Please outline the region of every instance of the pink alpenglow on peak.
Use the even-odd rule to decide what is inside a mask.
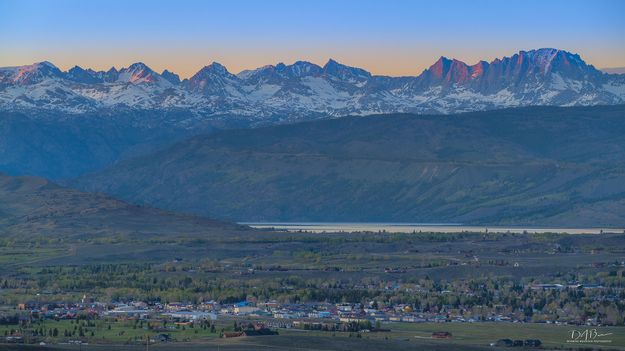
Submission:
[[[510,107],[545,105],[567,106],[625,104],[625,77],[606,74],[585,63],[579,56],[562,50],[548,48],[520,52],[490,62],[480,61],[471,66],[459,60],[442,57],[418,76],[393,77],[373,75],[361,68],[347,66],[331,59],[323,66],[302,60],[290,64],[280,63],[233,74],[223,65],[214,62],[202,68],[190,78],[182,80],[173,72],[166,70],[159,74],[140,61],[125,68],[96,71],[75,66],[64,73],[48,61],[21,67],[0,68],[0,110],[51,110],[75,113],[91,112],[109,108],[137,110],[185,110],[204,117],[231,115],[263,120],[276,118],[305,119],[311,116],[335,116],[406,112],[411,113],[452,113]]]

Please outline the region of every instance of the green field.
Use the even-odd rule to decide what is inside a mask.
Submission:
[[[58,337],[50,336],[35,338],[50,343],[66,342],[69,340],[83,340],[92,343],[117,344],[132,343],[143,343],[146,337],[156,335],[160,333],[165,333],[170,335],[172,341],[187,341],[192,340],[197,341],[218,338],[220,328],[228,328],[232,329],[232,324],[219,324],[219,328],[216,333],[211,333],[210,329],[204,329],[198,326],[193,327],[185,326],[175,326],[172,322],[167,326],[163,327],[162,323],[155,322],[149,323],[159,331],[149,330],[147,326],[148,322],[137,323],[133,320],[100,319],[89,321],[93,326],[86,326],[85,321],[63,320],[45,320],[41,322],[33,324],[28,330],[43,328],[45,331],[58,329]],[[64,331],[78,330],[78,327],[82,329],[85,336],[65,337]],[[0,335],[6,335],[5,332],[18,328],[18,325],[0,325]]]
[[[583,327],[536,324],[488,323],[391,323],[382,325],[391,332],[350,333],[292,330],[279,329],[280,335],[276,336],[245,337],[234,339],[219,339],[217,334],[196,328],[176,329],[167,332],[175,341],[164,343],[152,343],[149,349],[160,350],[174,349],[179,350],[248,350],[259,349],[292,350],[348,350],[356,348],[362,350],[471,350],[500,349],[488,345],[502,338],[519,339],[540,339],[543,343],[542,349],[625,350],[625,327],[596,327],[601,334],[612,334],[599,339],[612,340],[608,343],[598,343],[574,344],[568,343],[571,329],[587,329]],[[67,338],[45,338],[46,349],[55,349],[112,350],[136,350],[145,349],[145,336],[155,336],[155,332],[133,327],[133,322],[96,321],[96,328],[87,328],[96,332],[96,337],[87,337],[89,344],[80,346],[59,344],[67,341]],[[67,321],[53,322],[47,321],[41,326],[63,329],[72,328],[74,324]],[[447,331],[452,333],[452,339],[440,340],[432,339],[430,334],[435,331]],[[217,321],[218,328],[231,329],[230,320]],[[25,349],[26,346],[0,346],[0,349]],[[0,333],[7,328],[2,326]],[[108,325],[113,326],[109,331]]]
[[[601,333],[612,333],[607,339],[613,341],[602,345],[625,350],[625,327],[592,327],[561,325],[534,324],[528,323],[523,324],[507,323],[439,323],[409,324],[401,323],[392,326],[393,330],[401,331],[419,337],[429,337],[433,331],[450,331],[454,336],[449,342],[467,345],[486,345],[499,339],[538,339],[542,341],[544,348],[556,348],[571,347],[571,343],[566,343],[570,338],[571,329],[580,330],[596,328]],[[585,344],[592,347],[597,344]]]
[[[42,340],[48,348],[80,350],[81,346],[62,344],[77,339],[88,342],[83,350],[143,350],[146,337],[166,332],[173,342],[149,346],[156,350],[263,350],[493,350],[490,344],[500,339],[540,339],[546,349],[607,349],[624,350],[625,280],[625,234],[590,235],[463,233],[292,233],[245,230],[228,235],[225,228],[218,235],[192,237],[171,235],[157,240],[154,236],[76,237],[66,241],[15,236],[0,240],[0,317],[20,316],[24,322],[23,335],[31,335],[29,346],[0,345],[0,349],[35,349]],[[273,300],[282,305],[323,302],[334,304],[344,302],[369,306],[374,303],[389,316],[405,306],[430,317],[450,314],[447,320],[478,320],[474,323],[383,323],[391,332],[346,333],[279,329],[279,336],[248,337],[230,340],[219,339],[220,331],[232,331],[234,319],[220,318],[214,330],[188,326],[171,328],[174,323],[155,316],[150,329],[145,323],[90,316],[83,309],[79,326],[76,321],[30,318],[29,312],[17,309],[18,304],[30,301],[77,304],[84,295],[89,302],[106,303],[144,301],[151,305],[176,301],[193,303],[214,300],[226,306],[248,298],[258,302]],[[609,333],[610,344],[567,344],[571,330],[584,328],[542,323],[500,323],[484,322],[498,315],[519,321],[585,323],[589,320],[614,327],[599,327],[600,333]],[[534,289],[533,285],[543,283],[569,285],[577,282],[595,286],[590,288]],[[432,331],[449,331],[454,336],[448,340],[433,340]],[[10,335],[19,326],[0,324],[0,336]]]

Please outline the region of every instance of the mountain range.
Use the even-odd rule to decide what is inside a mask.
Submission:
[[[180,80],[178,75],[167,70],[157,73],[143,63],[135,63],[126,68],[97,71],[76,66],[64,72],[48,61],[26,66],[0,68],[0,110],[45,114],[62,112],[72,115],[88,113],[108,114],[123,111],[143,110],[164,112],[187,111],[192,115],[181,119],[170,119],[168,123],[191,128],[203,121],[242,117],[254,124],[304,120],[330,116],[361,115],[388,113],[418,113],[441,114],[511,107],[538,105],[567,106],[625,104],[625,76],[605,73],[586,63],[577,55],[561,50],[548,48],[521,52],[490,62],[481,61],[474,65],[468,65],[458,60],[442,57],[418,76],[394,77],[373,75],[363,69],[347,66],[330,59],[323,67],[303,60],[287,65],[281,63],[233,74],[218,62],[206,66],[188,79]]]
[[[134,203],[153,206],[169,210],[237,221],[401,222],[568,226],[625,226],[625,117],[625,105],[581,107],[532,107],[448,115],[425,115],[399,114],[341,118],[259,128],[222,131],[190,138],[146,155],[125,159],[101,171],[84,175],[66,183],[84,191],[104,193]]]
[[[611,74],[625,74],[625,67],[613,67],[609,68],[602,68],[601,71]]]
[[[134,216],[159,217],[159,210],[132,207],[138,204],[164,209],[162,216],[177,224],[180,219],[166,210],[237,221],[378,221],[575,226],[622,226],[625,209],[625,146],[621,140],[625,130],[625,75],[602,73],[573,53],[555,49],[521,51],[513,56],[470,65],[443,57],[417,77],[382,77],[330,60],[322,67],[302,60],[291,65],[279,64],[233,74],[217,62],[207,66],[186,80],[167,70],[157,73],[141,62],[125,68],[100,71],[76,67],[64,72],[49,62],[0,69],[0,171],[12,176],[29,175],[44,177],[84,191],[108,194],[96,198],[37,179],[25,178],[37,195],[21,194],[15,180],[6,181],[0,211],[0,225],[20,230],[29,225],[19,213],[44,211],[37,219],[51,219],[35,231],[62,221],[55,218],[54,199],[86,199],[85,213],[92,213],[89,203],[113,204],[122,210],[114,210],[111,221],[125,228],[135,225],[127,221]],[[83,227],[100,228],[97,220],[110,216],[106,208]],[[83,214],[67,208],[67,229]],[[12,207],[21,197],[31,199],[36,208]]]

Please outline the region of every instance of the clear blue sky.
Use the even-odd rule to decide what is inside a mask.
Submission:
[[[403,1],[329,0],[325,1],[239,0],[218,1],[46,0],[0,0],[0,66],[19,65],[48,60],[65,69],[75,65],[100,69],[124,66],[140,60],[158,70],[168,68],[187,76],[213,61],[221,62],[234,72],[282,61],[288,63],[301,59],[323,64],[329,58],[370,70],[377,74],[404,75],[418,74],[442,55],[457,58],[471,64],[481,59],[488,60],[531,48],[556,47],[578,53],[588,62],[598,67],[625,66],[625,1],[524,0],[520,1]]]

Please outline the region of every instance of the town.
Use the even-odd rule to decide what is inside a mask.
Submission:
[[[8,344],[51,345],[124,345],[130,349],[144,345],[191,348],[197,345],[226,347],[232,343],[307,344],[313,339],[332,348],[339,342],[345,343],[344,349],[353,349],[361,339],[374,347],[402,350],[423,343],[471,344],[477,346],[564,348],[573,330],[597,329],[614,334],[611,347],[622,344],[625,309],[625,271],[622,234],[603,234],[599,244],[595,235],[488,233],[276,233],[252,232],[246,237],[229,237],[208,241],[180,238],[165,243],[153,242],[84,240],[72,254],[90,263],[73,264],[64,256],[58,265],[53,256],[43,263],[29,261],[32,253],[66,255],[65,243],[45,240],[0,243],[0,250],[22,251],[0,266],[0,342]],[[169,244],[172,250],[125,262],[110,262],[118,251],[146,249]]]
[[[554,320],[542,309],[536,308],[529,310],[520,305],[515,308],[503,304],[475,305],[463,304],[457,299],[453,304],[425,305],[400,303],[394,304],[382,303],[375,300],[364,303],[340,303],[318,302],[283,303],[272,300],[261,301],[253,297],[233,303],[218,302],[213,300],[197,302],[172,302],[164,303],[151,301],[99,302],[85,296],[78,302],[47,301],[45,295],[39,295],[38,300],[21,302],[12,309],[4,308],[0,317],[0,330],[6,343],[88,343],[102,341],[102,325],[106,325],[104,335],[115,329],[117,337],[127,343],[190,341],[200,336],[231,338],[246,336],[277,335],[283,329],[294,329],[349,333],[359,337],[366,333],[389,333],[396,323],[438,323],[441,330],[432,333],[431,337],[437,339],[452,338],[452,333],[445,331],[445,323],[540,323],[560,325],[575,325],[598,326],[623,325],[623,316],[596,317],[584,319],[574,315],[563,315]],[[534,295],[544,298],[559,294],[591,296],[594,301],[604,305],[606,301],[623,301],[623,288],[605,288],[598,284],[532,284],[521,288],[527,296]],[[386,288],[426,295],[433,292],[411,284],[395,284]],[[541,346],[541,340],[529,339],[518,345],[519,340],[502,339],[494,342],[506,346]],[[439,295],[453,295],[451,291],[441,290]],[[466,293],[464,297],[476,294]]]

